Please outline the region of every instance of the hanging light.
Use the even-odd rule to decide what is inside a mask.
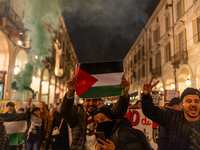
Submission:
[[[14,68],[14,73],[15,75],[19,73],[20,68],[17,66]]]
[[[33,75],[32,80],[35,81],[35,76],[34,77]]]
[[[164,91],[163,87],[161,87],[160,90],[163,91]]]
[[[190,87],[191,83],[190,79],[188,77],[185,83],[187,87]]]
[[[19,39],[18,44],[19,45],[20,45],[21,47],[22,43]]]
[[[175,84],[171,84],[171,88],[174,89],[175,89]]]
[[[18,45],[21,46],[23,45],[24,38],[23,37],[23,33],[21,31],[19,35]]]

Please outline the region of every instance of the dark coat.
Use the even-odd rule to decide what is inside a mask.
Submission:
[[[143,95],[142,100],[142,110],[145,116],[147,116],[147,117],[161,126],[165,128],[166,142],[166,150],[186,150],[188,146],[187,144],[188,144],[191,126],[187,121],[184,116],[184,112],[183,111],[179,111],[172,109],[166,109],[165,111],[154,105],[152,101],[153,101],[151,96],[149,95]]]
[[[74,98],[70,99],[69,100],[65,94],[61,108],[61,114],[66,121],[72,129],[72,143],[70,149],[73,150],[83,150],[85,149],[86,135],[87,115],[85,111],[82,111],[78,113],[73,108]],[[126,98],[122,96],[120,96],[120,98],[116,105],[111,108],[111,111],[114,117],[124,116],[127,110],[129,101],[129,97]]]
[[[60,134],[55,136],[51,136],[51,138],[55,138],[55,142],[53,142],[53,146],[54,145],[56,150],[69,150],[69,139],[68,126],[65,120],[64,119],[60,129]],[[61,114],[57,111],[55,111],[54,117],[52,121],[52,130],[56,127],[58,127],[58,129],[61,123],[62,118]]]
[[[139,137],[132,127],[132,125],[130,121],[126,118],[123,117],[119,119],[115,119],[115,124],[111,132],[111,134],[109,138],[115,144],[116,148],[116,150],[149,150],[150,148],[149,146],[149,149],[144,149],[143,145],[143,141],[142,141],[137,137]],[[144,135],[144,137],[146,143],[146,139]],[[141,133],[143,134],[142,131]]]
[[[44,121],[42,118],[42,125],[40,126],[36,126],[36,133],[39,145],[40,146],[45,139],[45,132]],[[23,140],[28,141],[32,139],[28,138],[28,132],[31,125],[31,121],[30,118],[31,120],[31,115],[30,108],[26,110],[27,125],[27,128],[23,137]]]
[[[3,121],[1,117],[0,118],[0,150],[5,150],[7,141],[8,139],[7,138],[5,126],[3,125]]]

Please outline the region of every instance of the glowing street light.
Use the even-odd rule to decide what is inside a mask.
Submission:
[[[171,88],[174,89],[175,89],[175,84],[171,84]]]
[[[14,69],[14,73],[15,75],[19,73],[19,67],[15,67]]]
[[[19,45],[20,45],[21,47],[22,43],[19,39],[18,44]]]
[[[190,88],[191,82],[189,79],[188,77],[185,83],[188,88],[189,86]]]

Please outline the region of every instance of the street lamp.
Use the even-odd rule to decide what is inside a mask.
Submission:
[[[160,90],[163,91],[164,91],[163,87],[161,87]]]
[[[190,79],[188,77],[185,83],[187,87],[190,87],[191,83]]]
[[[175,87],[175,84],[171,84],[171,87],[174,91]]]

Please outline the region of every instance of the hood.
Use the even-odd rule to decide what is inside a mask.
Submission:
[[[128,118],[122,117],[121,118],[115,119],[115,124],[111,132],[111,134],[115,132],[119,127],[132,127],[132,125],[130,121],[131,120],[126,119]]]

